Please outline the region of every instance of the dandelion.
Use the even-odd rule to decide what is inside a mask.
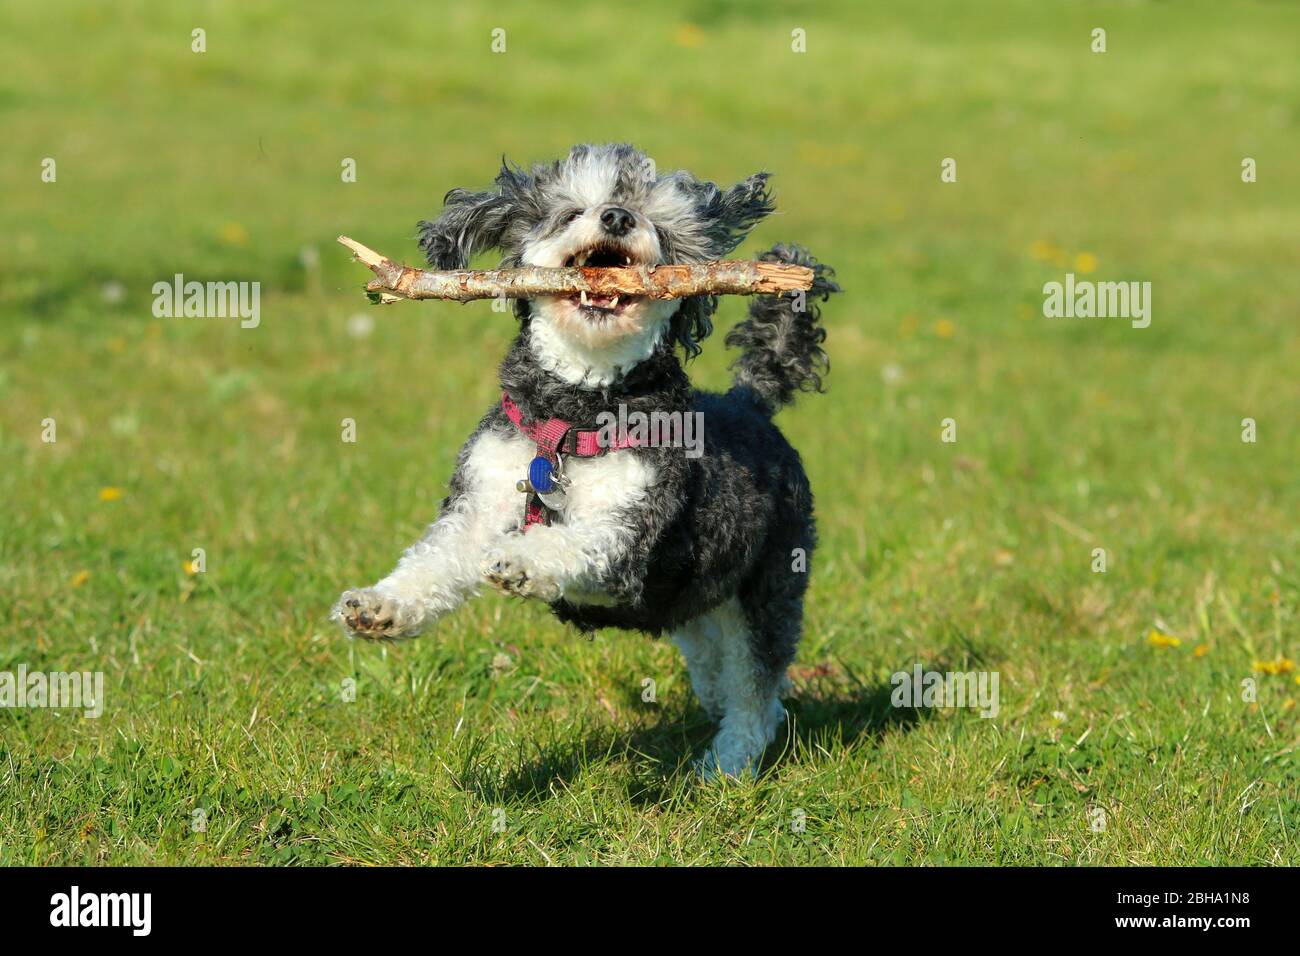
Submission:
[[[846,167],[855,165],[861,161],[861,152],[852,146],[829,145],[823,142],[807,140],[799,143],[799,154],[801,161],[811,165],[829,167]],[[893,221],[903,218],[898,216]]]
[[[1081,252],[1075,258],[1074,266],[1077,271],[1085,274],[1094,272],[1098,267],[1099,261],[1097,256],[1088,252]]]
[[[112,486],[108,486],[100,489],[98,496],[100,501],[107,502],[117,501],[122,498],[123,492],[121,488]]]
[[[242,247],[248,245],[249,237],[247,229],[240,223],[231,221],[223,225],[220,231],[220,237],[223,242],[229,245]]]
[[[82,586],[90,579],[91,575],[90,571],[83,569],[74,574],[70,579],[69,584],[74,588]]]
[[[186,560],[182,566],[184,571],[187,575],[192,576],[198,573],[194,560]]]
[[[934,324],[934,331],[937,336],[941,338],[948,339],[954,336],[956,329],[955,324],[951,321],[947,319],[941,319]]]
[[[1035,240],[1028,246],[1028,253],[1030,257],[1036,260],[1046,262],[1054,262],[1061,254],[1061,250],[1049,241],[1045,240]]]
[[[1156,629],[1152,629],[1148,636],[1148,642],[1152,645],[1158,647],[1175,648],[1181,646],[1181,640],[1174,636],[1162,632]]]
[[[1280,655],[1271,661],[1255,661],[1252,666],[1256,672],[1275,676],[1292,672],[1295,668],[1295,662]]]
[[[686,48],[696,48],[704,44],[704,32],[696,24],[687,23],[679,26],[674,34],[674,40],[677,45]]]
[[[1194,650],[1194,656],[1198,658],[1206,656],[1210,651],[1210,646],[1207,644],[1199,644]]]

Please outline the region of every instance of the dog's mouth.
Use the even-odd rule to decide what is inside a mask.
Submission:
[[[592,268],[611,267],[628,267],[641,264],[639,257],[633,252],[615,244],[601,243],[573,253],[564,260],[564,267]],[[582,292],[563,297],[590,318],[598,319],[623,313],[643,298],[639,296],[603,296]]]

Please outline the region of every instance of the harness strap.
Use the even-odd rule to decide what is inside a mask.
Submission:
[[[557,418],[546,419],[541,421],[525,422],[521,411],[507,393],[503,392],[501,406],[514,425],[537,445],[539,452],[553,458],[557,453],[584,458],[598,457],[610,451],[639,446],[642,442],[626,434],[620,434],[612,445],[602,445],[600,441],[601,429],[577,429],[570,423]]]
[[[600,443],[601,430],[577,429],[570,423],[555,417],[541,421],[525,422],[521,411],[508,394],[503,392],[501,401],[502,407],[510,420],[521,432],[535,443],[538,457],[544,457],[554,467],[559,468],[561,454],[583,458],[598,457],[610,451],[636,446],[642,443],[625,434],[619,435],[611,446]],[[538,524],[550,524],[553,513],[542,500],[536,490],[528,490],[522,527],[523,532]],[[531,485],[526,483],[522,487],[531,489]]]

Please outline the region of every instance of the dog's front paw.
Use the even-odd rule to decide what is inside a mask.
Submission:
[[[382,593],[372,588],[346,590],[332,609],[331,618],[340,622],[349,635],[370,639],[387,639],[417,635],[424,622],[424,613],[419,607]]]
[[[503,592],[526,598],[536,598],[548,603],[558,600],[562,592],[558,584],[546,575],[523,555],[496,550],[486,557],[482,566],[483,579]]]

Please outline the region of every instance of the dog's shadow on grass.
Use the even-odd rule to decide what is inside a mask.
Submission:
[[[692,763],[706,747],[718,728],[695,703],[684,709],[663,709],[640,726],[629,729],[603,727],[539,746],[537,753],[501,775],[485,767],[475,768],[460,783],[489,804],[544,801],[598,765],[614,763],[627,767],[622,777],[628,800],[637,805],[663,804],[696,778]],[[831,686],[820,680],[805,681],[785,703],[790,718],[765,756],[760,772],[764,774],[791,762],[802,763],[818,760],[819,751],[842,752],[864,739],[878,739],[891,730],[907,730],[929,715],[924,711],[892,704],[893,686],[887,681],[865,684],[855,681]]]

